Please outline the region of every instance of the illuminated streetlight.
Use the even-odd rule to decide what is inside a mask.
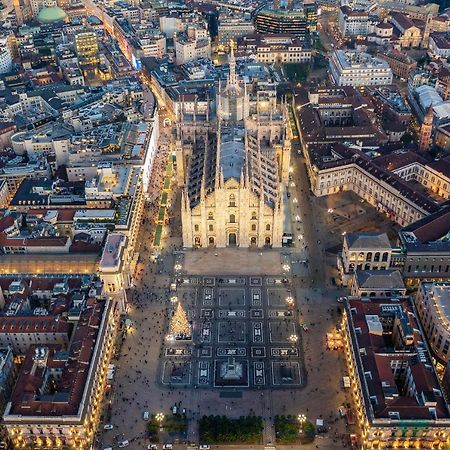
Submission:
[[[158,423],[160,428],[162,428],[162,424],[164,420],[165,417],[163,413],[162,414],[161,412],[156,414],[155,419]]]
[[[289,271],[290,269],[290,268],[289,264],[284,264],[282,268],[283,268],[284,271]]]
[[[298,340],[298,336],[294,334],[290,335],[289,339],[292,343],[296,343]]]
[[[302,426],[305,422],[306,424],[307,419],[305,415],[303,414],[299,414],[298,416],[298,420]]]

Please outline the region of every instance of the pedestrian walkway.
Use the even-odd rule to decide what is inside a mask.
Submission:
[[[174,155],[169,155],[167,159],[167,164],[166,164],[164,181],[159,204],[158,214],[156,218],[156,224],[154,237],[153,242],[153,248],[160,248],[161,246],[164,228],[168,215],[168,209],[170,205],[171,187],[171,178],[173,173]]]

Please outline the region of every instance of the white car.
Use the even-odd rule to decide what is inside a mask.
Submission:
[[[120,442],[118,446],[120,447],[118,448],[123,448],[129,446],[129,444],[130,444],[128,440],[123,440],[125,441]]]
[[[145,420],[149,420],[150,415],[148,411],[144,411],[143,415],[143,419]]]
[[[208,445],[200,445],[199,449],[202,450],[209,450],[210,448],[210,446]]]
[[[347,299],[347,297],[338,297],[337,300],[338,303],[344,303]]]
[[[111,424],[105,424],[104,426],[104,430],[111,430],[115,427]]]
[[[148,445],[147,449],[150,450],[157,450],[157,445],[155,444],[148,444]]]
[[[171,444],[165,444],[163,447],[164,450],[171,450],[173,449],[173,445]]]

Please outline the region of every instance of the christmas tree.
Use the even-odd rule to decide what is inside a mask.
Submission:
[[[170,336],[175,339],[191,339],[191,327],[188,321],[186,312],[179,301],[177,307],[172,317],[170,325]]]

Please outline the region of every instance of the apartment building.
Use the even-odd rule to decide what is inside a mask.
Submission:
[[[339,29],[343,37],[344,36],[366,36],[369,31],[369,15],[368,11],[364,10],[353,9],[345,4],[339,8],[338,17]]]

